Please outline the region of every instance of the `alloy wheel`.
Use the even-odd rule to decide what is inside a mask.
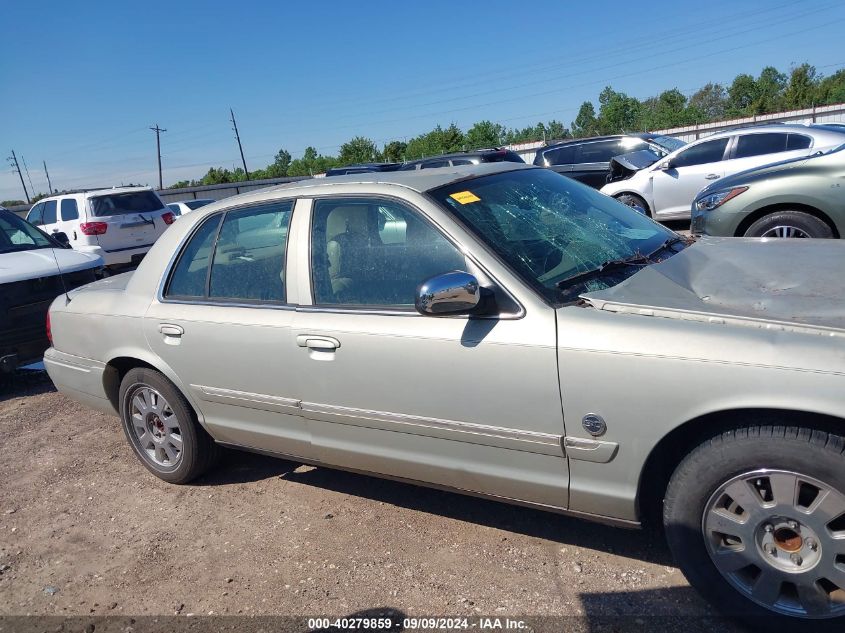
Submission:
[[[778,614],[806,618],[829,618],[845,615],[845,495],[825,482],[795,472],[776,470],[757,470],[737,476],[723,484],[711,497],[705,507],[702,519],[702,529],[708,553],[716,568],[729,583],[751,600]]]
[[[181,458],[183,446],[183,440],[179,420],[169,402],[158,390],[148,386],[141,386],[132,393],[130,400],[130,420],[134,439],[143,454],[156,466],[171,469],[177,466]]]
[[[779,225],[769,229],[762,234],[761,237],[786,238],[810,238],[811,236],[803,230],[793,226],[783,225]]]

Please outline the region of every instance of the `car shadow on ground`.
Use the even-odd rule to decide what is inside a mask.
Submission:
[[[19,397],[37,395],[57,391],[46,372],[42,370],[18,370],[10,373],[4,373],[0,372],[0,402]]]
[[[661,565],[672,565],[671,556],[657,530],[633,530],[608,526],[563,515],[461,494],[323,467],[313,468],[300,468],[301,463],[239,451],[227,451],[223,463],[210,474],[196,481],[194,485],[211,486],[253,482],[276,477],[301,484],[383,502],[417,511],[578,547],[596,549]]]

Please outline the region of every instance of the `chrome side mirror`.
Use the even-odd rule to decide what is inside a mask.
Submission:
[[[460,271],[454,271],[435,276],[428,279],[417,287],[415,302],[415,308],[420,314],[434,316],[444,315],[465,314],[469,313],[477,307],[481,298],[480,287],[477,279],[469,273]]]

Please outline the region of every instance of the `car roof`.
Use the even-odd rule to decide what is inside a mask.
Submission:
[[[834,128],[827,128],[822,125],[809,125],[798,123],[776,123],[750,125],[746,126],[735,127],[706,137],[702,137],[702,140],[734,135],[739,133],[748,134],[752,134],[772,132],[789,133],[798,133],[817,137],[821,136],[827,138],[841,138],[844,133]]]
[[[85,190],[77,190],[67,191],[48,196],[33,204],[45,201],[65,197],[71,195],[84,195],[89,197],[116,194],[146,191],[153,191],[152,187],[145,186],[141,187],[118,187],[97,189]]]
[[[551,149],[569,145],[590,142],[608,140],[612,140],[624,138],[634,138],[649,139],[660,135],[653,133],[644,133],[631,133],[578,138],[576,139],[565,139],[560,141],[556,141],[544,147],[537,149],[541,152]]]

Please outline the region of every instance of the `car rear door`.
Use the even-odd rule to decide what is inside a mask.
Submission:
[[[287,236],[293,201],[285,200],[258,203],[211,215],[200,222],[180,252],[158,298],[150,306],[144,320],[144,330],[150,347],[182,381],[181,387],[199,407],[204,422],[216,441],[305,458],[309,456],[310,442],[297,397],[298,368],[293,361],[300,356],[291,332],[296,297],[287,290],[285,263]]]
[[[554,310],[525,295],[526,303],[502,299],[500,313],[489,318],[436,318],[419,315],[413,308],[415,287],[430,276],[456,269],[472,270],[493,293],[513,297],[419,210],[430,202],[419,201],[417,208],[391,198],[361,196],[352,198],[320,198],[315,201],[310,223],[294,241],[301,247],[299,288],[303,291],[294,319],[295,357],[303,415],[307,417],[316,460],[340,466],[476,492],[555,506],[568,504],[568,466],[560,443],[564,432],[555,351],[556,334]],[[378,216],[386,210],[405,230],[389,232]]]
[[[654,206],[653,212],[656,217],[689,217],[692,202],[698,192],[713,181],[724,176],[724,161],[729,145],[730,137],[724,137],[694,144],[682,150],[669,161],[664,160],[651,167]]]

